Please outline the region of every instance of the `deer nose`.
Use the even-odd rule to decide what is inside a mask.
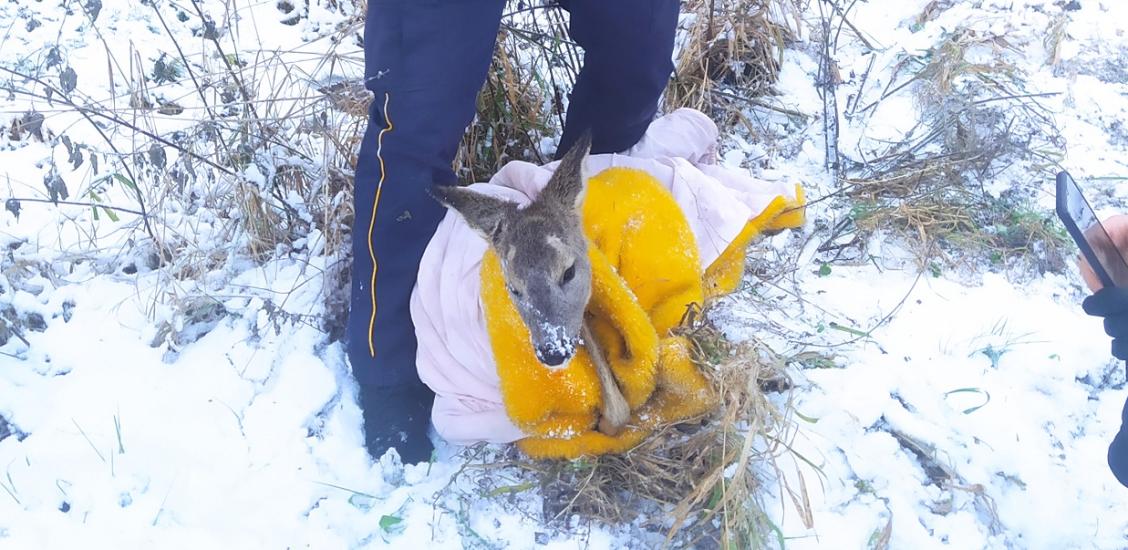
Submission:
[[[535,352],[537,357],[540,362],[548,366],[553,367],[561,365],[571,357],[572,353],[563,346],[555,346],[550,346],[538,347]]]

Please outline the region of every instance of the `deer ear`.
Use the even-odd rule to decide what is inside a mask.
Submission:
[[[584,167],[584,162],[591,148],[592,136],[590,130],[586,130],[562,158],[556,170],[543,191],[541,196],[548,200],[553,201],[555,205],[568,208],[578,208],[582,202],[586,183],[586,173]]]
[[[470,227],[480,234],[488,241],[496,244],[505,230],[507,220],[513,216],[517,209],[516,203],[472,191],[464,187],[444,185],[430,187],[429,193],[440,203],[460,213],[467,222]]]

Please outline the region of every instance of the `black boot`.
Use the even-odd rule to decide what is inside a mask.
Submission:
[[[430,389],[421,384],[387,387],[360,384],[358,392],[358,403],[362,410],[367,449],[374,460],[378,460],[391,448],[395,448],[404,464],[430,461],[433,449],[428,433],[434,394]]]

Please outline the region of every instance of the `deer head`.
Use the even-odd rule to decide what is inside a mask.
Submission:
[[[550,180],[537,198],[523,209],[512,202],[474,192],[462,187],[440,186],[432,187],[432,193],[439,202],[459,212],[471,227],[485,238],[500,258],[504,278],[516,308],[530,332],[531,343],[540,362],[551,367],[562,365],[572,357],[580,343],[584,312],[591,295],[591,268],[579,213],[584,189],[583,163],[591,144],[590,133],[585,133],[562,159]]]

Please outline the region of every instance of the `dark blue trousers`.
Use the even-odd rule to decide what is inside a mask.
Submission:
[[[1108,457],[1108,463],[1114,475],[1121,484],[1128,488],[1128,402],[1126,402],[1122,414],[1122,425],[1109,448]]]
[[[356,170],[351,310],[348,331],[348,354],[361,391],[399,387],[425,394],[415,369],[416,343],[408,305],[423,250],[445,212],[425,191],[431,185],[457,183],[451,166],[459,141],[475,113],[476,98],[490,64],[504,0],[369,0],[365,31],[366,85],[375,95]],[[572,92],[560,149],[562,153],[587,128],[593,131],[593,152],[621,152],[637,142],[656,113],[658,100],[672,72],[672,51],[679,4],[677,0],[560,0],[570,14],[570,36],[585,50],[584,63]]]

